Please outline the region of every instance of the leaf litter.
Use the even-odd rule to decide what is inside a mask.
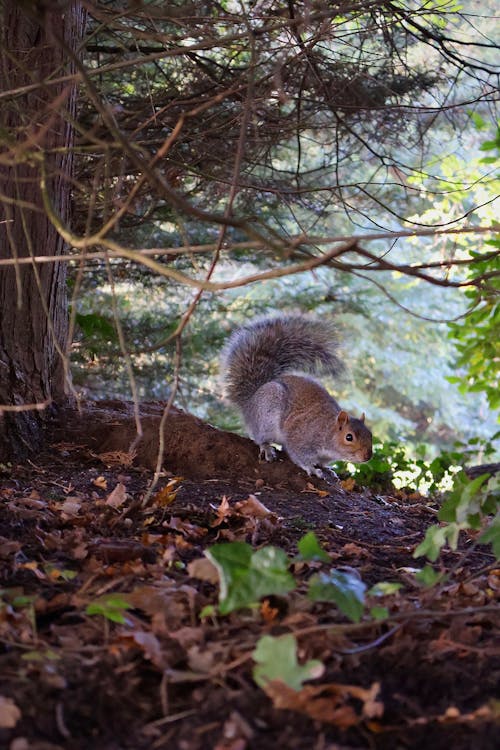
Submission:
[[[494,697],[500,674],[497,642],[499,571],[486,547],[471,550],[471,538],[462,533],[458,551],[445,550],[435,568],[443,576],[437,588],[427,588],[415,581],[413,551],[434,519],[420,508],[432,505],[427,497],[403,507],[346,481],[338,492],[303,480],[303,491],[241,477],[241,481],[195,481],[165,475],[146,507],[141,506],[151,476],[118,456],[99,457],[77,449],[40,457],[35,465],[18,465],[3,474],[0,489],[0,746],[9,750],[53,748],[112,750],[159,748],[186,750],[316,750],[372,748],[494,748],[498,735],[499,706]],[[247,563],[233,592],[237,607],[221,615],[220,600],[223,562],[205,556],[228,542],[244,552]],[[308,595],[311,580],[328,587],[319,601]],[[343,599],[350,586],[356,598],[355,618]],[[246,586],[250,597],[237,600]],[[283,587],[274,588],[277,575]]]

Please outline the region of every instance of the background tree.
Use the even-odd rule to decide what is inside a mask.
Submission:
[[[42,253],[57,256],[66,248],[65,242],[46,214],[43,192],[53,201],[60,216],[68,221],[71,211],[71,177],[73,162],[71,118],[75,115],[76,92],[73,80],[52,81],[71,71],[65,44],[75,49],[83,34],[84,12],[78,5],[69,3],[64,10],[49,10],[38,16],[31,16],[21,3],[7,1],[0,4],[2,36],[0,51],[0,88],[3,93],[0,115],[1,130],[0,173],[1,218],[0,225],[0,258],[27,258]],[[32,264],[3,267],[0,272],[0,457],[36,447],[40,444],[43,409],[55,400],[63,400],[66,390],[65,354],[67,343],[66,268],[64,264],[52,263],[41,266]]]

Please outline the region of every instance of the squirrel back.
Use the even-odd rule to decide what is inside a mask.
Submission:
[[[235,331],[231,336],[223,352],[222,359],[222,366],[225,376],[227,395],[230,401],[241,407],[254,395],[261,386],[291,372],[301,372],[311,374],[328,373],[337,375],[343,371],[344,367],[337,353],[338,346],[336,331],[330,323],[299,314],[259,318]]]

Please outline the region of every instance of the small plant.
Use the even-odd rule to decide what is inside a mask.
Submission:
[[[284,594],[294,589],[296,585],[295,580],[288,570],[290,560],[283,550],[270,546],[264,547],[254,552],[251,546],[242,542],[233,542],[213,545],[205,554],[217,569],[220,581],[219,612],[224,615],[238,608],[251,607],[256,605],[261,597],[273,594]]]
[[[126,620],[125,613],[127,609],[131,608],[131,604],[127,600],[124,595],[111,593],[103,596],[88,604],[85,611],[89,615],[100,615],[110,621],[121,624],[125,624]]]
[[[448,494],[438,514],[439,519],[445,525],[434,525],[428,528],[424,540],[419,544],[414,553],[414,557],[426,556],[431,562],[435,562],[439,556],[442,549],[447,543],[452,550],[457,550],[460,531],[467,529],[474,530],[479,530],[486,527],[483,533],[479,538],[479,543],[490,543],[496,557],[500,559],[500,483],[498,477],[492,479],[486,474],[471,480],[463,471],[455,476],[453,488]]]
[[[277,637],[266,635],[260,638],[252,655],[256,665],[253,670],[253,677],[258,686],[264,689],[270,681],[280,681],[292,689],[297,691],[301,689],[304,681],[320,677],[324,672],[324,665],[318,660],[309,660],[303,665],[298,664],[297,651],[297,642],[295,636],[290,634]]]

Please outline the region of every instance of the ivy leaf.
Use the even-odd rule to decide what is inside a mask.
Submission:
[[[301,538],[298,543],[298,548],[299,552],[298,559],[306,561],[316,561],[329,562],[331,557],[322,549],[314,532],[310,531]]]
[[[87,605],[86,610],[86,614],[91,615],[101,615],[111,621],[122,624],[126,623],[124,612],[128,609],[132,607],[131,603],[122,595],[118,594],[108,594],[99,598]]]
[[[426,587],[432,587],[443,578],[443,574],[434,570],[431,565],[425,565],[423,569],[415,573],[415,578],[417,582]]]
[[[220,587],[219,602],[219,610],[221,614],[226,614],[236,609],[255,605],[261,597],[272,594],[283,594],[295,589],[295,580],[288,570],[289,558],[283,550],[270,546],[265,547],[253,552],[251,546],[242,542],[233,542],[214,545],[205,552],[210,561],[216,566],[219,576]]]
[[[491,522],[489,526],[479,538],[479,542],[483,544],[491,543],[494,555],[498,559],[500,559],[500,513],[498,513]]]
[[[433,525],[427,529],[424,539],[417,547],[413,554],[414,559],[421,556],[426,556],[430,561],[435,562],[439,556],[441,549],[445,546],[447,542],[452,550],[456,550],[460,530],[468,527],[466,522],[460,524],[456,523],[451,523],[444,526]]]
[[[376,620],[381,620],[389,618],[389,612],[388,608],[380,606],[375,606],[370,609],[370,613],[372,617]]]
[[[372,596],[376,596],[378,597],[390,595],[397,592],[402,588],[402,584],[397,582],[389,582],[381,581],[371,587],[367,593]]]
[[[364,609],[366,585],[356,575],[337,570],[332,570],[328,573],[320,573],[312,577],[310,581],[308,595],[313,601],[333,601],[347,617],[354,622],[359,622],[363,614]]]
[[[269,682],[280,681],[297,692],[301,689],[304,681],[320,677],[324,671],[324,665],[318,660],[309,660],[303,665],[299,665],[297,658],[297,645],[295,637],[290,633],[282,636],[276,637],[266,635],[260,638],[252,655],[257,664],[253,671],[253,677],[258,686],[264,689]]]
[[[490,474],[484,474],[472,480],[471,481],[462,470],[454,479],[454,485],[453,489],[449,494],[438,514],[438,518],[443,521],[474,524],[474,517],[480,512],[484,494],[480,492],[483,484],[489,480]]]

